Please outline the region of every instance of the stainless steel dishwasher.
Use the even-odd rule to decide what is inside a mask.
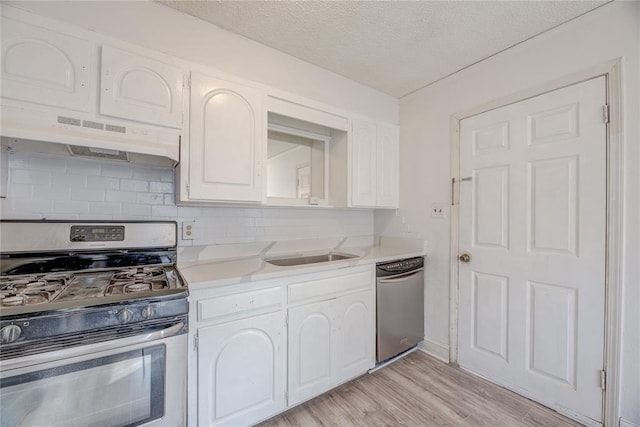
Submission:
[[[377,278],[377,335],[376,362],[382,362],[409,349],[424,339],[424,257],[416,257],[407,259],[377,264],[376,274]]]

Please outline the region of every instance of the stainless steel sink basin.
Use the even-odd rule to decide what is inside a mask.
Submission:
[[[307,256],[299,256],[295,257],[271,259],[265,260],[268,263],[278,266],[294,266],[298,265],[319,263],[342,260],[346,259],[357,258],[356,255],[341,253],[328,253],[330,254]]]

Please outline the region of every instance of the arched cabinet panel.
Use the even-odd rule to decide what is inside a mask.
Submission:
[[[263,419],[282,410],[285,406],[284,398],[285,386],[283,313],[279,312],[237,321],[199,328],[197,333],[199,342],[198,359],[198,425],[207,426],[252,424],[256,420]]]
[[[262,198],[262,151],[266,135],[262,97],[262,93],[258,89],[208,77],[194,73],[191,82],[191,117],[189,151],[189,174],[188,197],[192,200],[261,202]]]
[[[92,69],[92,44],[84,40],[8,18],[3,16],[1,33],[2,47],[1,59],[2,69],[2,97],[44,106],[59,107],[80,111],[89,111],[90,85]]]
[[[375,309],[374,296],[372,290],[349,295],[338,299],[339,318],[340,322],[338,368],[338,381],[342,382],[360,375],[372,367],[375,363],[374,357],[375,353]]]
[[[118,49],[104,44],[101,50],[101,77],[100,114],[135,121],[173,128],[182,128],[183,116],[183,95],[184,77],[182,69],[145,57]]]
[[[337,347],[336,313],[334,301],[330,300],[289,309],[289,406],[315,396],[333,387],[335,383]]]

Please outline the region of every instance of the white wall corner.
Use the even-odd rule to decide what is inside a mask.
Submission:
[[[444,344],[439,343],[425,339],[418,346],[419,349],[424,352],[446,363],[449,363],[449,346]]]

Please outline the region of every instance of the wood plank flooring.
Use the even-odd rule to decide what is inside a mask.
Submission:
[[[260,427],[275,427],[298,426],[304,427],[323,426],[472,426],[503,427],[576,426],[581,425],[543,406],[459,369],[454,368],[418,350],[404,358],[373,373],[357,379],[262,423]]]

